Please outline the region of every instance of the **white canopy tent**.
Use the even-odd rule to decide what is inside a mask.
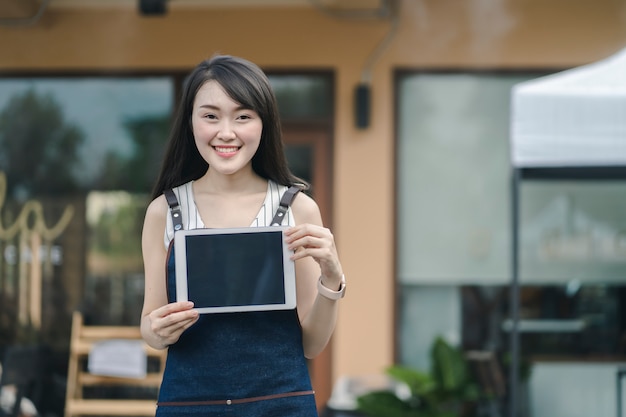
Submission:
[[[619,52],[603,60],[518,84],[513,87],[511,94],[511,109],[510,152],[512,171],[512,279],[510,296],[511,332],[511,358],[509,416],[518,416],[519,343],[519,216],[520,182],[525,179],[626,179],[626,48]]]
[[[517,84],[512,91],[511,144],[511,159],[514,167],[612,166],[626,165],[626,48],[618,53],[600,61],[547,76]]]

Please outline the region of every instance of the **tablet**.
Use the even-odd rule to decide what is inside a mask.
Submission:
[[[283,232],[288,226],[228,228],[182,230],[175,232],[174,242],[176,275],[176,301],[193,301],[196,309],[200,313],[213,313],[295,309],[296,305],[295,270],[294,261],[289,258],[293,252],[287,248]]]

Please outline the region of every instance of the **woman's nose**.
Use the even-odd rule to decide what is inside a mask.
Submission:
[[[232,124],[228,121],[222,121],[221,125],[220,123],[219,137],[226,140],[234,139],[236,135],[235,134]]]

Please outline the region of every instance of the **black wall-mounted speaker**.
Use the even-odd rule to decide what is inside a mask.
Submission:
[[[355,123],[357,128],[363,129],[369,127],[371,94],[371,87],[367,84],[362,83],[358,84],[355,90]]]
[[[168,11],[166,6],[167,0],[139,0],[139,10],[140,14],[148,16],[164,15]]]

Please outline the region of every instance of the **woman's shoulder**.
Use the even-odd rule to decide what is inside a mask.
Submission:
[[[187,207],[193,200],[193,193],[192,188],[193,180],[167,189],[173,191],[176,202],[182,207]],[[167,205],[168,198],[164,198],[165,192],[160,196],[163,197]]]
[[[294,216],[298,223],[304,223],[321,224],[321,216],[319,207],[315,200],[304,192],[299,192],[294,199],[291,206]]]
[[[150,203],[147,209],[146,216],[155,217],[159,219],[165,219],[169,209],[169,204],[164,192],[153,200]],[[193,181],[190,181],[183,184],[170,188],[174,193],[177,201],[179,205],[187,205],[193,194],[192,191],[192,185]]]
[[[164,194],[161,195],[152,200],[149,204],[146,211],[146,218],[153,219],[165,219],[167,211],[168,205]]]

